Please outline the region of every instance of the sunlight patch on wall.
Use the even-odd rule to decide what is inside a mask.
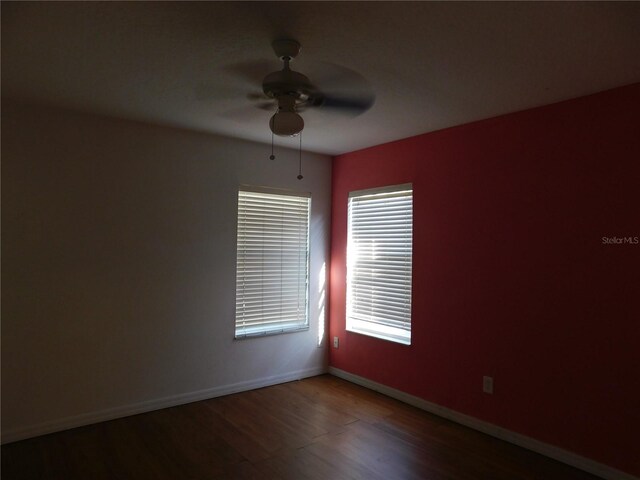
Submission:
[[[318,318],[318,331],[317,344],[319,347],[323,345],[324,341],[326,324],[325,315],[325,303],[326,281],[326,262],[323,262],[322,266],[319,273],[318,292],[319,292],[318,311],[319,311]]]

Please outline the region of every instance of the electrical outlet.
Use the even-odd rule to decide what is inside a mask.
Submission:
[[[334,336],[333,343],[333,347],[337,349],[339,348],[339,338],[338,336]]]
[[[493,394],[493,377],[485,376],[483,376],[483,392],[489,394]]]

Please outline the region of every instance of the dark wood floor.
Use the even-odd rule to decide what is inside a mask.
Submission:
[[[544,457],[445,420],[332,376],[325,375],[304,380],[194,403],[48,435],[2,446],[2,479],[63,479],[67,480],[132,479],[212,480],[217,479],[318,479],[327,480],[350,479],[377,480],[406,479],[498,479],[591,480],[595,477]]]

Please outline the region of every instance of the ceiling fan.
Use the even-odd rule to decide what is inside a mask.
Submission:
[[[262,91],[267,98],[275,100],[277,109],[270,119],[269,124],[270,129],[275,135],[288,137],[300,134],[304,127],[304,121],[300,113],[308,109],[320,109],[350,116],[358,115],[365,112],[373,105],[375,97],[365,80],[354,72],[343,68],[328,83],[333,83],[333,89],[330,85],[323,89],[312,83],[308,77],[290,68],[290,63],[300,54],[301,46],[296,40],[288,39],[277,39],[272,45],[274,52],[283,62],[282,70],[269,73],[262,82]],[[270,109],[274,107],[271,103],[259,107]]]

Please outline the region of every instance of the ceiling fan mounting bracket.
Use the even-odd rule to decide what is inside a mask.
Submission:
[[[290,60],[295,58],[299,54],[301,47],[300,43],[295,40],[291,39],[277,39],[272,43],[272,47],[276,55],[282,60],[288,59]]]

